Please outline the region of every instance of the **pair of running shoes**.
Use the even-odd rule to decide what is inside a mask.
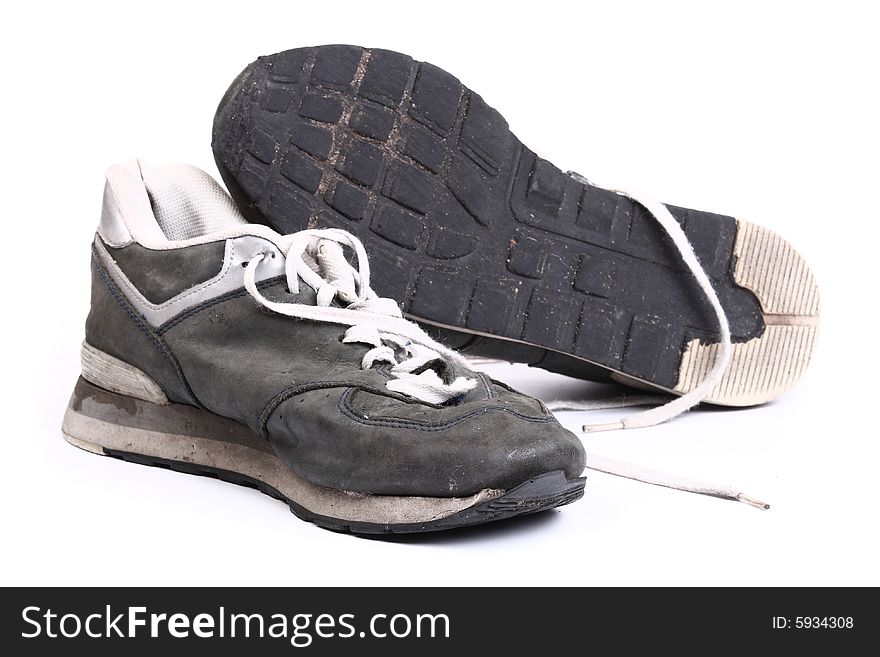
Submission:
[[[765,228],[727,216],[668,206],[623,191],[604,189],[539,157],[517,140],[499,113],[444,70],[391,51],[335,45],[297,49],[259,58],[242,71],[222,98],[213,123],[213,154],[231,196],[207,173],[186,165],[153,167],[136,160],[109,168],[92,256],[91,306],[81,352],[82,370],[63,421],[66,440],[95,453],[251,485],[288,503],[295,515],[327,528],[358,533],[424,532],[466,526],[558,507],[583,496],[585,466],[633,476],[623,468],[587,459],[580,438],[560,425],[547,405],[481,373],[469,356],[520,362],[562,374],[655,391],[658,405],[612,423],[584,426],[585,431],[645,427],[669,420],[701,402],[732,406],[757,405],[779,396],[801,377],[814,350],[820,302],[811,271],[791,245]],[[688,489],[761,505],[738,492],[683,485]],[[670,484],[661,475],[648,476],[649,483]],[[590,407],[574,401],[560,408]]]

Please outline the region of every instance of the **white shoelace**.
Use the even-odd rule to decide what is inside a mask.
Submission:
[[[273,301],[262,295],[256,284],[256,269],[269,253],[256,254],[247,264],[244,274],[245,288],[258,303],[275,312],[294,318],[339,324],[348,326],[342,341],[346,343],[363,343],[372,346],[362,359],[361,368],[367,369],[380,362],[389,363],[393,377],[386,383],[387,389],[433,404],[440,404],[464,394],[478,385],[477,379],[461,376],[446,381],[429,365],[434,361],[445,361],[468,368],[468,362],[456,352],[436,342],[417,325],[403,318],[399,307],[394,300],[378,297],[369,285],[370,272],[366,252],[361,242],[348,232],[336,229],[302,231],[289,236],[285,252],[285,273],[290,293],[298,293],[300,278],[317,292],[316,305]],[[345,257],[343,244],[355,251],[358,269],[354,269]],[[342,308],[329,305],[336,299],[347,305]]]
[[[589,450],[586,468],[592,470],[657,486],[734,501],[741,502],[762,510],[770,509],[770,505],[746,494],[737,488],[715,484],[647,468],[597,455],[593,450]],[[642,406],[651,406],[655,407],[669,402],[669,395],[646,394],[620,395],[588,400],[556,401],[544,403],[554,413],[570,411],[584,412]],[[473,366],[480,368],[504,363],[494,358],[472,357],[468,359]],[[611,423],[615,428],[619,428],[619,422]]]
[[[745,503],[763,510],[769,509],[769,505],[733,487],[723,486],[653,470],[596,455],[591,450],[587,464],[588,469],[659,486]],[[646,394],[637,394],[584,401],[557,401],[546,403],[547,407],[554,413],[568,411],[594,411],[639,406],[652,406],[663,409],[663,404],[668,403],[668,396],[662,396]],[[620,429],[619,423],[609,423]],[[584,430],[588,433],[587,427],[594,425],[585,425]]]
[[[650,427],[668,421],[689,410],[704,400],[721,380],[730,362],[732,350],[729,322],[713,287],[684,231],[665,205],[642,194],[612,188],[611,191],[631,199],[643,206],[657,221],[672,241],[682,259],[712,307],[720,330],[719,346],[712,367],[701,382],[687,393],[668,402],[666,397],[639,395],[614,399],[583,401],[579,400],[550,402],[546,405],[552,412],[569,411],[587,411],[649,405],[654,408],[612,422],[583,425],[582,431],[586,433],[612,430]],[[769,509],[769,505],[731,487],[724,487],[668,474],[597,456],[591,454],[586,468],[651,484],[745,503],[760,509]],[[592,184],[588,179],[574,172],[568,174],[583,184]]]
[[[642,412],[628,416],[613,422],[583,425],[582,431],[589,432],[650,427],[670,420],[687,411],[705,399],[722,379],[732,357],[732,344],[728,319],[713,287],[684,231],[665,205],[644,195],[618,189],[609,189],[618,194],[631,199],[643,206],[669,236],[680,256],[713,309],[720,331],[719,345],[712,367],[700,383],[687,393],[663,404]],[[556,402],[556,410],[593,410],[593,408],[581,406],[576,402]],[[589,180],[573,172],[568,174],[583,184],[592,184]]]

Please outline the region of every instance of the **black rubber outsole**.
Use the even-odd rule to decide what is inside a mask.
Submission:
[[[459,512],[430,522],[392,525],[349,521],[313,513],[285,496],[273,487],[262,481],[236,472],[188,462],[183,462],[122,451],[103,448],[104,455],[139,464],[165,468],[184,473],[209,477],[255,489],[275,499],[285,502],[295,516],[325,529],[346,533],[370,535],[410,534],[432,532],[473,526],[540,512],[568,504],[581,498],[584,494],[585,478],[568,480],[562,471],[551,472],[531,479],[497,497],[477,504]]]
[[[711,309],[663,232],[639,205],[622,196],[579,181],[530,151],[511,133],[503,117],[449,73],[392,51],[337,45],[292,50],[257,59],[238,76],[220,103],[214,122],[213,147],[219,169],[238,206],[249,219],[287,233],[311,227],[337,227],[357,233],[371,255],[373,288],[381,295],[397,299],[407,314],[436,328],[446,343],[471,353],[529,363],[571,375],[600,379],[615,371],[670,390],[676,386],[684,349],[695,337],[707,345],[718,341],[717,325]],[[727,312],[735,343],[760,337],[765,328],[760,303],[752,292],[735,284],[733,273],[737,221],[731,217],[668,206],[693,245]]]

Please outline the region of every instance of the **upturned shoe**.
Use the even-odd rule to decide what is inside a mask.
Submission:
[[[701,401],[737,406],[760,404],[785,392],[801,378],[815,348],[820,300],[812,273],[800,255],[786,241],[766,228],[729,216],[664,205],[629,192],[599,188],[577,174],[566,173],[524,146],[509,130],[504,117],[446,71],[387,50],[335,45],[291,50],[260,58],[241,71],[221,101],[214,120],[213,147],[219,169],[241,211],[249,219],[286,233],[316,226],[342,228],[358,236],[372,256],[376,292],[399,301],[404,312],[465,353],[527,363],[565,374],[661,390],[687,398],[675,411],[664,411],[647,423],[666,418]]]
[[[583,494],[585,456],[580,440],[559,425],[543,404],[469,368],[466,360],[402,317],[397,303],[374,294],[366,254],[358,239],[341,230],[309,230],[283,235],[267,227],[249,224],[220,186],[203,171],[182,165],[154,169],[135,161],[108,170],[101,220],[93,242],[91,303],[82,348],[82,370],[63,420],[63,433],[70,443],[94,453],[250,485],[287,503],[296,515],[326,528],[363,533],[421,532],[466,526],[552,508],[578,499]]]

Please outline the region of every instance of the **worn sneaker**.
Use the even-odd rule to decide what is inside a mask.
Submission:
[[[285,233],[318,225],[346,228],[363,240],[375,265],[373,284],[379,294],[398,300],[409,316],[435,328],[445,342],[468,353],[527,363],[570,375],[650,387],[681,395],[683,403],[621,426],[642,426],[667,419],[702,400],[737,407],[769,401],[791,387],[803,374],[815,347],[820,301],[812,273],[796,250],[770,230],[732,217],[663,205],[629,193],[603,189],[542,159],[518,141],[501,115],[446,71],[392,51],[337,45],[292,50],[257,59],[236,78],[220,103],[214,122],[213,148],[220,171],[243,214]]]
[[[92,296],[82,349],[82,371],[62,424],[67,441],[91,452],[252,486],[287,503],[295,515],[327,528],[363,533],[420,532],[459,527],[544,510],[574,501],[583,494],[584,450],[578,438],[560,426],[542,403],[470,369],[463,356],[436,342],[402,315],[396,303],[372,292],[366,255],[358,239],[340,230],[311,230],[288,235],[247,223],[218,184],[203,171],[182,165],[154,169],[134,161],[108,170],[102,215],[92,250]]]

